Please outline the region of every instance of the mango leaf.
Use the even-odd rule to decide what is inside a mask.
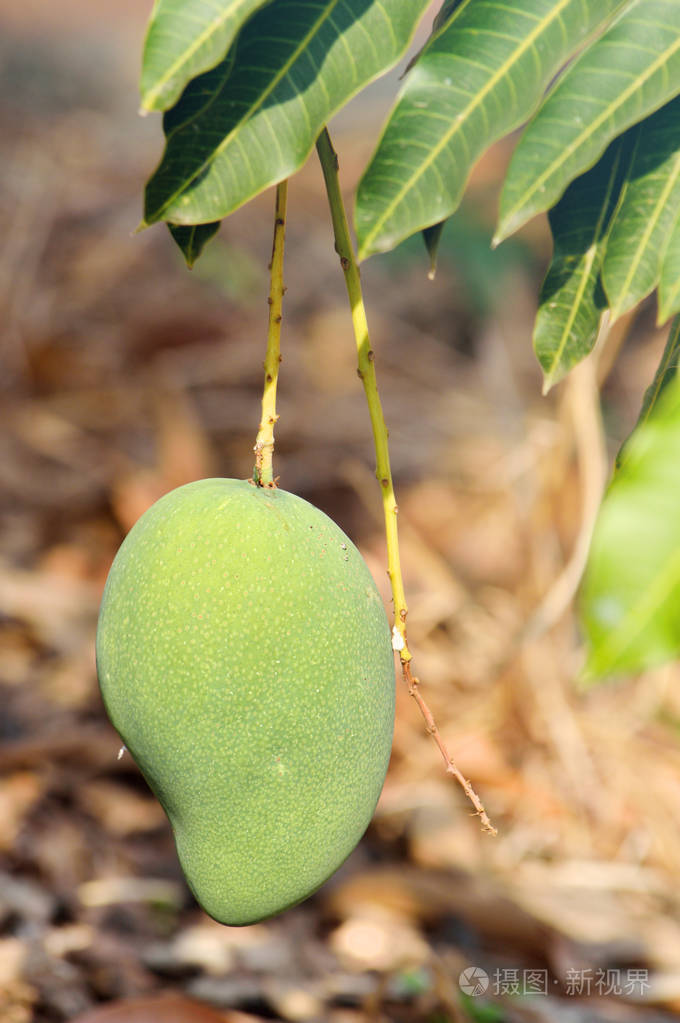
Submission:
[[[680,317],[678,317],[671,326],[663,354],[651,385],[646,390],[637,422],[636,428],[645,422],[654,412],[660,397],[666,388],[676,377],[680,363]],[[627,460],[629,437],[621,447],[616,460],[616,471],[620,469]],[[630,436],[634,436],[634,430]]]
[[[560,197],[571,180],[594,164],[608,145],[617,135],[661,106],[680,92],[680,18],[677,0],[634,0],[599,39],[586,49],[581,56],[563,75],[525,131],[513,155],[501,195],[499,224],[494,241],[498,242],[516,230],[534,215],[550,208]]]
[[[433,21],[433,32],[438,30],[443,27],[453,11],[463,3],[469,2],[467,0],[444,0],[440,9],[437,13]]]
[[[629,441],[626,462],[614,477],[602,505],[594,533],[582,594],[582,619],[590,647],[584,678],[591,681],[608,675],[640,671],[678,655],[680,651],[680,487],[677,480],[680,461],[680,378],[675,374],[644,423],[639,426]]]
[[[606,243],[608,227],[631,156],[631,138],[625,136],[612,143],[600,161],[589,171],[572,182],[562,198],[549,213],[549,221],[554,241],[553,257],[541,290],[533,338],[534,348],[544,373],[544,393],[590,352],[596,340],[602,313],[607,303],[599,278]]]
[[[433,280],[436,274],[438,253],[441,238],[446,221],[440,221],[440,222],[424,229],[422,233],[425,246],[429,256],[430,263],[428,273],[429,280]]]
[[[680,208],[680,98],[676,98],[633,130],[636,135],[632,160],[608,238],[602,273],[603,283],[610,305],[612,321],[633,307],[655,288],[659,280],[665,246]]]
[[[671,316],[680,311],[680,214],[670,232],[663,255],[658,296],[659,304],[658,321],[659,325],[664,322]]]
[[[360,258],[388,249],[415,232],[445,219],[457,208],[473,163],[489,145],[521,124],[538,105],[546,85],[577,48],[621,6],[621,0],[517,0],[511,4],[500,4],[495,0],[466,0],[446,7],[442,18],[407,76],[375,152],[358,188],[355,216]]]
[[[141,82],[142,108],[148,111],[165,109],[173,105],[191,79],[215,66],[223,58],[241,26],[253,12],[264,4],[267,0],[156,0],[147,31],[144,50]]]
[[[245,25],[234,48],[218,66],[190,83],[176,107],[166,114],[167,145],[160,164],[146,187],[145,224],[163,220],[187,225],[220,219],[269,186],[289,176],[305,162],[323,125],[362,87],[393,65],[402,55],[429,0],[278,0],[257,12]]]
[[[220,221],[203,224],[187,226],[168,224],[170,233],[184,255],[188,268],[192,267],[206,244],[217,232],[220,226]]]

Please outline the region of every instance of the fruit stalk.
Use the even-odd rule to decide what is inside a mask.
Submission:
[[[371,347],[358,267],[355,258],[346,215],[339,186],[337,154],[333,148],[328,132],[325,128],[317,140],[317,151],[320,159],[328,196],[337,252],[343,269],[350,305],[358,357],[358,374],[364,386],[372,429],[376,456],[376,476],[381,488],[387,541],[388,571],[394,602],[394,647],[399,653],[402,664],[411,660],[406,631],[407,606],[401,572],[397,523],[398,510],[394,490],[390,462],[387,431],[378,390],[373,351]]]
[[[277,185],[275,207],[275,219],[270,275],[269,314],[267,348],[264,366],[264,380],[261,421],[254,448],[255,454],[255,465],[253,471],[253,482],[260,487],[276,488],[277,484],[273,474],[274,430],[278,416],[276,412],[276,401],[279,366],[281,361],[280,348],[280,339],[282,316],[282,302],[285,289],[283,278],[287,197],[287,180]]]
[[[333,226],[335,245],[343,271],[350,304],[358,358],[358,373],[365,391],[376,453],[376,476],[381,488],[385,525],[388,566],[394,609],[393,648],[399,653],[403,678],[425,721],[427,730],[433,737],[446,764],[446,770],[457,779],[480,819],[483,830],[495,835],[496,831],[475,791],[451,758],[431,712],[419,690],[419,680],[411,671],[412,655],[408,646],[406,622],[408,612],[401,570],[397,521],[398,508],[395,495],[389,455],[388,434],[378,390],[374,353],[371,347],[360,276],[339,183],[339,162],[327,129],[325,127],[317,141],[316,146],[323,173]]]

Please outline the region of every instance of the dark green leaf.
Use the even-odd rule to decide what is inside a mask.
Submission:
[[[467,2],[467,0],[444,0],[440,9],[434,18],[432,28],[434,32],[444,27],[446,23],[456,8],[460,7],[462,3]]]
[[[677,98],[637,126],[633,157],[607,241],[602,276],[610,307],[612,321],[633,307],[654,289],[659,280],[664,250],[680,207],[680,98]]]
[[[389,249],[410,235],[449,216],[458,206],[470,171],[477,158],[492,143],[522,123],[539,104],[544,90],[557,71],[582,43],[620,7],[622,0],[516,0],[512,3],[500,3],[496,0],[466,0],[459,4],[446,4],[444,15],[406,78],[374,155],[359,185],[355,217],[361,258]]]
[[[630,160],[632,138],[626,137],[615,141],[595,167],[572,183],[556,206],[548,214],[554,241],[553,258],[541,289],[533,339],[534,348],[544,372],[544,393],[590,352],[596,340],[602,313],[607,303],[599,278],[609,222]]]
[[[423,238],[430,260],[430,265],[428,275],[429,279],[434,279],[436,272],[438,250],[442,234],[446,221],[442,221],[437,224],[428,227],[423,230]]]
[[[191,269],[207,243],[217,232],[220,226],[220,221],[196,225],[168,225],[171,235],[184,254],[187,265]]]
[[[553,89],[524,133],[513,156],[502,192],[497,242],[509,235],[537,213],[549,209],[563,193],[569,182],[593,165],[616,136],[680,93],[680,12],[677,0],[633,0],[602,37],[584,51]]]
[[[191,79],[215,66],[224,57],[238,30],[251,14],[269,0],[156,0],[147,32],[144,50],[141,85],[142,105],[145,110],[163,110],[174,104]]]
[[[224,62],[189,85],[177,106],[166,115],[167,146],[162,161],[146,188],[145,223],[163,220],[187,225],[221,219],[269,186],[289,176],[304,163],[324,123],[359,90],[402,57],[428,0],[315,0],[276,0],[249,20]]]

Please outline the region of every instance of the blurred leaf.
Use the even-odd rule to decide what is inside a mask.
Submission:
[[[633,0],[603,36],[585,50],[553,89],[524,133],[511,160],[501,197],[499,224],[495,240],[500,241],[538,213],[547,210],[556,202],[573,179],[594,164],[615,137],[680,92],[680,20],[677,0]]]
[[[657,320],[659,324],[664,322],[671,316],[680,311],[680,215],[678,215],[674,225],[671,229],[663,256],[659,286],[658,299],[659,310]]]
[[[307,0],[278,0],[254,14],[241,33],[237,44],[220,65],[190,83],[176,107],[165,116],[166,151],[146,190],[145,224],[166,220],[184,225],[219,220],[271,185],[289,176],[304,163],[322,127],[356,92],[395,63],[404,52],[428,0]]]
[[[207,243],[217,232],[220,226],[220,221],[210,223],[186,226],[169,224],[168,227],[173,238],[184,254],[187,265],[191,269]]]
[[[223,59],[238,30],[251,14],[268,0],[221,0],[217,3],[206,0],[156,0],[147,31],[144,49],[141,84],[142,105],[145,110],[163,110],[176,103],[182,91],[193,77],[210,69]]]
[[[412,968],[403,970],[395,974],[392,979],[393,985],[393,989],[400,997],[413,998],[423,994],[433,988],[433,978],[429,970],[422,967],[414,967]]]
[[[461,314],[466,323],[470,316],[474,322],[492,316],[503,315],[505,297],[508,288],[515,289],[518,273],[536,279],[544,267],[536,248],[519,235],[510,239],[503,245],[493,250],[489,244],[489,225],[483,209],[475,203],[464,202],[454,216],[447,221],[441,235],[437,252],[437,264],[451,281],[461,304]],[[401,280],[423,272],[423,236],[417,233],[383,256],[384,273],[399,289]],[[464,333],[467,328],[461,324]]]
[[[533,112],[552,77],[588,36],[620,7],[622,0],[524,0],[502,5],[493,0],[469,0],[460,4],[446,4],[431,37],[406,78],[376,150],[358,188],[355,217],[361,258],[393,247],[408,236],[449,216],[457,208],[473,163],[489,145],[521,124]]]
[[[634,152],[626,180],[623,185],[619,204],[608,236],[602,274],[613,320],[633,307],[654,289],[659,280],[664,249],[680,208],[680,98],[676,98],[635,128]]]
[[[479,1000],[477,997],[471,997],[461,992],[460,998],[463,1005],[468,1016],[470,1023],[502,1023],[507,1017],[503,1008],[499,1005],[489,1002]]]
[[[615,206],[621,183],[630,160],[630,139],[615,140],[596,166],[575,180],[549,214],[549,221],[554,241],[553,257],[541,290],[533,337],[534,348],[544,373],[544,393],[590,352],[597,338],[601,315],[607,303],[599,279],[600,269],[605,248],[608,225]]]
[[[675,378],[680,362],[680,318],[677,318],[671,327],[668,338],[661,361],[657,369],[654,380],[645,393],[639,419],[638,424],[645,422],[654,411],[661,395],[670,382]]]
[[[193,270],[196,278],[228,298],[231,303],[243,309],[252,309],[268,286],[269,282],[266,265],[242,242],[230,240],[223,234],[217,237],[214,244],[208,247]]]
[[[628,442],[625,461],[613,480],[603,502],[596,524],[582,594],[582,617],[590,648],[584,677],[589,682],[617,673],[638,672],[678,655],[680,651],[680,487],[677,480],[680,461],[680,378],[676,374]]]
[[[637,423],[636,428],[645,422],[654,411],[661,395],[670,382],[675,378],[680,362],[680,317],[678,317],[671,326],[666,345],[652,384],[646,389]],[[622,446],[617,457],[616,470],[620,469],[627,459],[628,455],[628,438]]]

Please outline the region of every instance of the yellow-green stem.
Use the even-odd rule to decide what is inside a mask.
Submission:
[[[287,181],[283,181],[277,187],[276,193],[274,234],[270,272],[269,317],[267,347],[264,365],[264,380],[261,421],[255,444],[255,464],[253,472],[253,480],[257,486],[273,488],[277,486],[273,474],[274,430],[277,419],[276,406],[277,385],[280,361],[280,339],[282,315],[282,301],[284,292],[283,273],[287,195]]]
[[[381,488],[386,532],[388,571],[394,602],[394,624],[399,636],[394,636],[394,646],[399,652],[402,663],[410,661],[412,656],[408,647],[406,631],[407,608],[401,570],[397,524],[398,509],[395,496],[389,456],[388,435],[378,390],[373,353],[371,347],[358,267],[355,257],[338,179],[338,161],[328,133],[325,128],[316,143],[326,185],[335,237],[335,244],[344,274],[350,304],[358,357],[358,374],[364,386],[372,429],[376,456],[376,475]]]
[[[393,648],[399,652],[404,681],[423,715],[427,730],[433,737],[445,762],[447,772],[454,776],[473,805],[484,830],[495,836],[496,831],[469,780],[464,777],[449,754],[433,716],[419,690],[419,679],[411,673],[412,656],[408,646],[406,630],[407,607],[401,570],[397,524],[397,508],[389,457],[388,433],[379,396],[373,351],[371,347],[359,272],[339,183],[337,155],[332,145],[328,132],[325,128],[317,140],[317,149],[324,177],[334,232],[336,250],[340,258],[350,303],[358,357],[358,373],[364,386],[372,429],[376,456],[376,476],[381,487],[386,533],[388,568],[394,606]]]

